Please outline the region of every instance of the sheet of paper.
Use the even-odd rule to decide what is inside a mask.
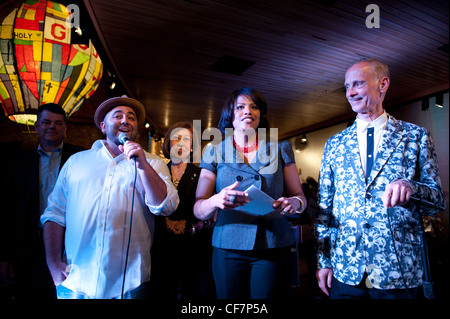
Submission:
[[[265,215],[275,210],[272,206],[274,199],[253,185],[244,191],[248,194],[250,201],[249,203],[243,206],[236,208],[236,210],[244,211],[246,213],[254,215]]]

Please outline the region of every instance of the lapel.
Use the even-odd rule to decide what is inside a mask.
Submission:
[[[194,164],[190,163],[187,163],[185,170],[179,182],[177,189],[190,189],[197,176],[195,175],[198,174],[194,172]],[[167,164],[171,177],[172,177],[172,173],[171,168],[172,161],[169,161]]]
[[[32,182],[33,180],[33,189],[38,195],[39,193],[39,155],[37,151],[38,150],[31,152],[31,155],[29,164],[32,169],[29,172],[29,177]]]
[[[222,158],[224,165],[231,166],[235,169],[246,172],[246,173],[255,174],[257,171],[251,166],[245,163],[244,159],[236,150],[233,145],[233,135],[225,137],[227,138],[221,143],[222,147]],[[256,159],[257,154],[254,158]]]
[[[358,141],[357,136],[357,130],[356,121],[347,129],[347,133],[342,135],[342,143],[346,150],[342,153],[339,152],[345,159],[344,163],[346,163],[351,167],[353,172],[355,172],[356,178],[359,184],[365,184],[365,177],[361,162],[361,155],[359,149]]]
[[[63,145],[61,154],[61,158],[59,170],[63,167],[64,164],[67,160],[73,153],[69,151],[69,147],[64,144]]]
[[[232,136],[228,136],[222,143],[222,160],[225,165],[233,166],[233,168],[242,171],[252,174],[261,174],[263,169],[271,164],[275,163],[274,158],[279,155],[278,148],[279,148],[278,144],[272,140],[268,142],[264,141],[259,141],[260,145],[255,156],[250,165],[246,164],[243,157],[237,152],[233,145]]]
[[[368,177],[367,184],[370,185],[381,171],[400,143],[404,139],[404,135],[402,123],[393,117],[389,115],[388,120],[385,129],[380,141],[372,170],[370,176]]]
[[[257,159],[250,165],[261,174],[273,174],[277,169],[278,164],[278,160],[281,160],[281,153],[279,149],[279,144],[277,140],[273,139],[269,135],[268,140],[264,140],[260,141],[260,146],[255,157]]]

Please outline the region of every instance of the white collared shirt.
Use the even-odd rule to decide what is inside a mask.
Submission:
[[[47,201],[49,194],[53,191],[58,175],[61,161],[63,142],[58,147],[54,149],[50,152],[46,152],[41,146],[40,143],[37,150],[39,157],[39,194],[40,214],[42,214],[47,206]]]
[[[357,118],[356,120],[357,130],[357,138],[361,157],[361,161],[364,172],[366,172],[367,147],[367,129],[370,127],[374,127],[374,152],[373,150],[374,158],[374,163],[375,163],[378,146],[385,128],[388,120],[388,114],[384,111],[378,118],[371,122],[364,121]]]
[[[107,149],[103,140],[97,140],[90,150],[77,153],[69,158],[61,170],[55,187],[48,199],[48,206],[41,218],[41,222],[51,221],[65,227],[65,251],[67,258],[67,264],[71,267],[69,275],[62,284],[66,288],[93,298],[112,298],[120,296],[121,292],[126,251],[128,240],[130,213],[135,165],[122,154],[113,158]],[[146,197],[145,190],[139,175],[137,175],[131,237],[124,293],[130,291],[150,279],[150,250],[152,242],[154,223],[153,215],[170,215],[177,207],[179,201],[177,192],[172,183],[167,165],[161,157],[146,153],[147,160],[167,186],[167,196],[159,206],[151,206]]]

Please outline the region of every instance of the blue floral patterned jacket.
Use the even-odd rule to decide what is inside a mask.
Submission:
[[[325,145],[320,171],[319,211],[317,215],[315,234],[318,253],[318,268],[332,267],[334,278],[346,284],[355,285],[360,283],[366,270],[373,287],[382,289],[405,288],[405,283],[408,288],[420,286],[422,282],[423,270],[420,245],[420,233],[421,219],[419,214],[428,215],[438,213],[439,209],[419,204],[411,200],[408,204],[385,210],[381,199],[387,184],[398,179],[407,179],[413,188],[413,196],[433,203],[439,206],[445,206],[445,201],[438,172],[437,158],[432,139],[426,129],[413,124],[397,120],[390,115],[379,145],[371,173],[366,182],[361,162],[357,139],[356,123],[330,138]]]

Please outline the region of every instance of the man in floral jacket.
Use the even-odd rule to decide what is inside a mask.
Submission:
[[[346,96],[357,117],[353,125],[329,139],[325,147],[320,172],[319,210],[316,220],[316,241],[318,252],[318,265],[317,276],[320,288],[333,299],[348,298],[417,298],[417,288],[422,284],[423,268],[420,244],[421,215],[437,214],[440,206],[446,206],[438,171],[437,157],[430,134],[422,127],[395,119],[384,111],[382,103],[390,83],[390,77],[387,65],[374,59],[366,59],[353,64],[347,71],[345,77]],[[373,145],[366,135],[372,126]],[[424,200],[435,205],[423,205]],[[368,145],[373,146],[373,158],[370,150]]]

